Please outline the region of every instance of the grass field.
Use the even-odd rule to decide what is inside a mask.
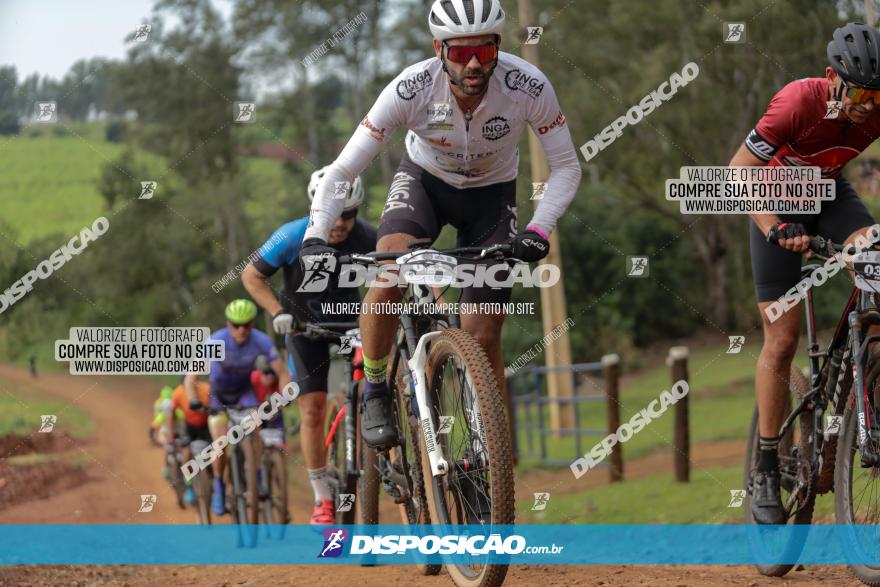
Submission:
[[[691,443],[745,438],[754,405],[753,386],[755,365],[760,347],[760,339],[756,336],[749,338],[739,354],[726,354],[726,346],[716,346],[693,349],[689,360],[689,400]],[[671,385],[669,367],[659,366],[622,379],[620,394],[621,421],[626,422],[636,413],[647,406]],[[607,409],[605,399],[601,401],[582,403],[579,409],[579,427],[600,430],[603,434],[582,438],[581,453],[577,453],[574,437],[558,438],[547,435],[547,453],[550,458],[570,461],[591,449],[607,432]],[[674,411],[670,409],[661,417],[653,421],[623,446],[624,461],[646,455],[660,447],[672,445]],[[605,396],[600,382],[585,386],[587,394]],[[521,461],[523,470],[540,465],[538,458],[526,458]],[[528,448],[528,439],[523,431],[518,438],[521,447]],[[536,433],[532,437],[533,450],[539,450],[538,437]],[[549,426],[549,412],[545,406],[545,425]],[[523,413],[519,411],[517,418],[521,424],[524,420]]]
[[[18,137],[8,138],[0,146],[0,191],[3,203],[3,214],[0,218],[12,228],[15,240],[24,246],[47,234],[73,235],[108,210],[97,188],[102,166],[115,160],[124,150],[124,145],[108,142],[105,137],[105,123],[78,123],[28,127]],[[284,182],[282,166],[278,161],[248,157],[241,160],[244,171],[259,179],[260,197],[251,199],[245,210],[248,217],[256,221],[255,229],[267,237],[280,225],[289,220],[290,212],[282,204],[287,188]],[[166,174],[169,165],[161,157],[137,151],[138,164],[143,164],[155,177],[141,179],[156,179]],[[136,197],[139,184],[133,179],[132,198]],[[303,185],[303,215],[307,210]],[[157,193],[161,195],[161,184]]]
[[[57,420],[54,430],[67,432],[72,435],[80,438],[88,436],[93,433],[93,422],[79,409],[63,402],[45,399],[36,399],[31,395],[26,393],[23,387],[12,381],[0,377],[0,436],[11,434],[22,435],[30,435],[38,430],[41,422],[41,415],[57,415]]]
[[[121,150],[120,146],[102,141],[85,140],[72,136],[61,137],[46,135],[13,139],[0,158],[0,190],[3,194],[3,218],[17,234],[17,241],[25,245],[40,237],[50,233],[74,234],[103,213],[104,203],[97,189],[96,184],[101,164],[116,157]]]
[[[523,495],[519,500],[518,521],[524,523],[634,524],[651,523],[683,524],[688,523],[714,524],[721,523],[742,523],[744,511],[742,506],[731,507],[731,489],[742,488],[743,468],[738,465],[692,470],[690,483],[679,483],[674,480],[672,473],[650,476],[565,495],[552,493],[546,509],[542,512],[531,512],[532,502]],[[834,512],[833,493],[817,497],[815,518],[832,519]]]

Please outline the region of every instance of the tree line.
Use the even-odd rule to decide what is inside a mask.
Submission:
[[[148,42],[133,43],[124,60],[79,60],[60,81],[34,75],[18,81],[14,66],[0,67],[0,133],[16,136],[38,101],[58,100],[60,115],[78,121],[103,112],[118,123],[115,137],[125,147],[117,159],[103,163],[99,186],[112,225],[102,241],[64,269],[66,284],[53,282],[3,316],[0,348],[8,354],[29,352],[75,324],[218,325],[225,302],[244,291],[237,282],[214,294],[210,285],[252,252],[281,224],[308,213],[305,189],[311,171],[331,162],[384,86],[405,66],[433,55],[427,23],[429,0],[362,1],[234,0],[232,19],[224,20],[207,0],[161,0],[156,3]],[[591,360],[608,351],[635,357],[647,345],[684,338],[704,328],[716,332],[752,330],[758,323],[748,257],[747,220],[740,216],[685,216],[663,198],[663,183],[685,165],[724,165],[763,112],[771,96],[787,82],[800,77],[824,75],[824,47],[836,25],[859,16],[860,2],[800,0],[770,4],[757,0],[724,0],[706,4],[672,0],[639,4],[590,1],[534,0],[537,23],[517,23],[516,1],[507,0],[508,29],[501,49],[519,54],[522,26],[543,26],[539,63],[554,85],[578,148],[689,62],[699,64],[699,76],[584,165],[582,186],[559,227],[574,360]],[[368,193],[367,219],[376,223],[403,145],[400,131],[364,175]],[[11,283],[56,247],[62,235],[47,235],[23,250],[0,251],[0,285]],[[274,143],[300,155],[286,162],[279,178],[271,179],[243,159],[241,144]],[[511,316],[503,346],[511,360],[544,334],[539,315]],[[521,224],[531,215],[529,153],[522,142],[518,196]],[[257,101],[257,123],[235,125],[231,108],[234,101]],[[748,43],[731,45],[722,41],[723,21],[747,22]],[[624,258],[640,254],[650,258],[650,278],[627,279]],[[349,21],[359,23],[312,64],[305,58]],[[137,201],[140,180],[159,178],[157,196],[151,201]],[[537,290],[514,290],[514,301],[540,303]]]

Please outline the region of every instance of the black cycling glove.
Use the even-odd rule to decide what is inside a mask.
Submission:
[[[303,241],[300,253],[300,259],[305,270],[313,267],[317,264],[322,267],[329,268],[336,265],[335,261],[338,251],[327,244],[324,240],[317,238],[310,238]],[[328,262],[332,258],[334,262]]]
[[[526,230],[513,237],[509,242],[513,249],[512,253],[514,257],[527,262],[533,262],[538,261],[546,257],[549,252],[549,242],[543,236],[532,230]]]
[[[789,223],[779,222],[771,228],[767,235],[767,242],[774,244],[778,244],[780,239],[786,239],[809,235],[803,225],[799,223]]]

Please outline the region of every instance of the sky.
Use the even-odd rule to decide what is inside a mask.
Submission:
[[[150,17],[154,0],[0,0],[0,65],[15,65],[19,80],[35,72],[58,79],[62,78],[72,64],[80,59],[93,57],[122,58],[127,49],[124,39],[136,26]],[[214,0],[215,7],[227,18],[231,12],[231,2],[227,0]]]

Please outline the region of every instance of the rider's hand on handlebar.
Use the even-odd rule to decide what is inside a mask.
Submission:
[[[802,224],[798,223],[787,223],[779,222],[771,228],[767,235],[768,242],[777,244],[781,247],[789,251],[800,253],[805,251],[809,248],[810,238],[806,230]]]
[[[338,265],[338,251],[330,246],[323,240],[318,238],[310,238],[303,241],[300,253],[300,260],[304,271],[309,272],[310,271],[316,274],[333,274],[337,271]]]
[[[533,262],[538,261],[546,257],[549,252],[549,242],[544,237],[534,230],[527,229],[527,230],[516,235],[509,241],[512,248],[512,256],[527,262]]]
[[[282,310],[273,317],[273,328],[276,333],[280,335],[286,335],[292,328],[294,319],[292,315]]]

